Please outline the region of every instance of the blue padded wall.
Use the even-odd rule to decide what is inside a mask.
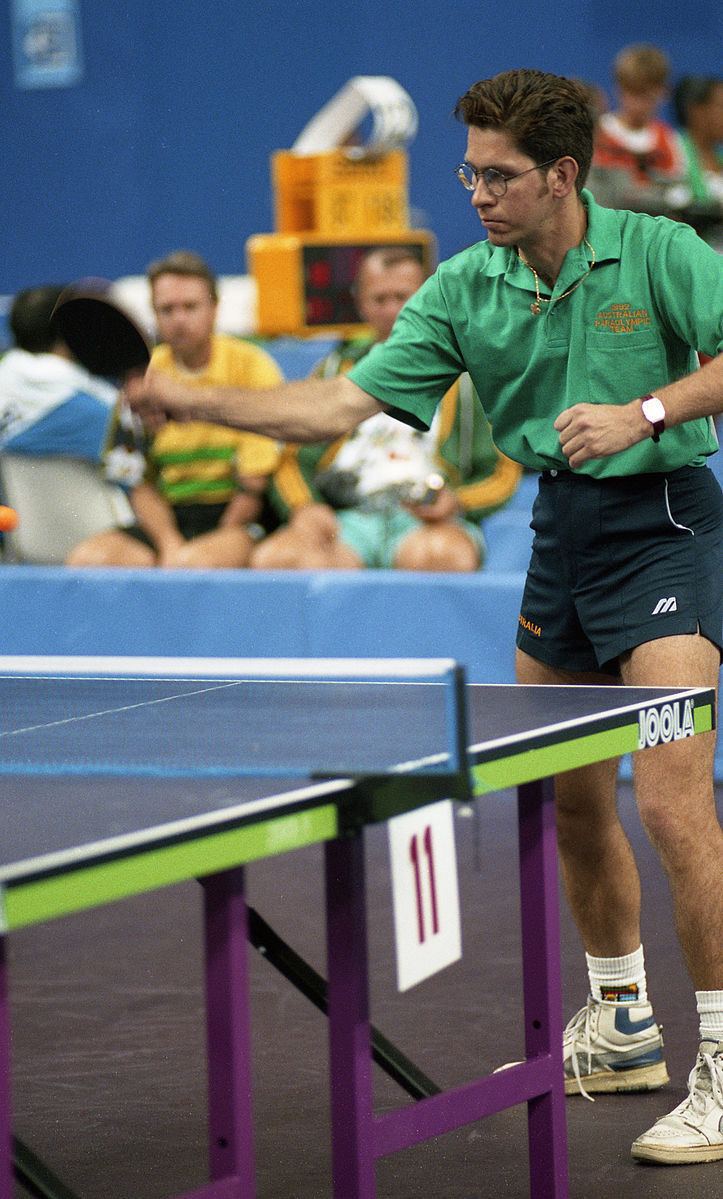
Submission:
[[[523,581],[522,576],[408,575],[392,572],[191,572],[112,570],[83,570],[16,566],[1,568],[5,617],[0,632],[0,654],[121,654],[203,656],[373,657],[380,656],[451,656],[465,664],[472,680],[502,682],[512,679],[515,622]]]

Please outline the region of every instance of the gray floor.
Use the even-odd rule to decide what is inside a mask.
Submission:
[[[199,886],[188,884],[17,934],[10,938],[17,1131],[82,1199],[159,1199],[205,1181],[204,1076],[200,963]],[[462,961],[403,996],[395,992],[386,841],[383,828],[367,833],[373,1021],[436,1081],[457,1084],[521,1054],[520,974],[513,804],[506,795],[480,800],[480,819],[457,818],[464,951]],[[723,1191],[723,1165],[667,1168],[637,1166],[628,1156],[631,1139],[679,1101],[697,1046],[694,998],[673,936],[670,904],[660,868],[640,832],[629,795],[623,794],[623,809],[644,876],[646,945],[650,993],[664,1027],[671,1084],[661,1093],[568,1100],[571,1199],[606,1196],[641,1199],[719,1199]],[[252,961],[259,1199],[326,1199],[329,1195],[325,1020],[255,953]],[[521,1107],[379,1163],[378,1199],[524,1199],[528,1196],[525,1110]],[[321,909],[321,851],[317,847],[250,868],[250,901],[320,972],[324,969]],[[586,983],[577,936],[563,909],[563,956],[566,1017],[585,1001]],[[379,1110],[409,1101],[379,1070],[375,1076]]]

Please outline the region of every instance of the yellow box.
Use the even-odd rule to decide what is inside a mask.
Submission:
[[[246,244],[249,272],[257,282],[257,333],[268,336],[287,335],[336,334],[341,337],[357,334],[366,327],[358,320],[351,289],[362,259],[371,249],[392,246],[408,246],[415,251],[427,272],[431,272],[436,264],[436,242],[432,233],[425,230],[407,230],[383,236],[352,236],[331,238],[320,233],[279,233],[253,235]]]
[[[407,156],[403,150],[391,151],[377,158],[351,158],[342,148],[313,155],[300,156],[290,151],[277,151],[272,157],[272,177],[274,196],[276,229],[279,233],[316,232],[330,237],[349,236],[382,236],[407,230],[409,221]]]

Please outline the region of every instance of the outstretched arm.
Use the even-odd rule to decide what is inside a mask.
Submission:
[[[130,404],[148,427],[157,428],[169,419],[176,421],[202,420],[234,427],[261,434],[279,441],[308,442],[332,440],[349,432],[366,418],[383,410],[384,406],[345,376],[322,380],[313,378],[263,390],[228,388],[191,388],[165,374],[149,369],[144,377],[129,380],[125,390]]]
[[[560,414],[554,426],[560,434],[561,446],[573,469],[594,458],[605,457],[626,449],[650,436],[652,427],[642,414],[641,397],[625,405],[600,405],[584,403],[575,405]],[[723,412],[723,354],[685,378],[656,391],[665,408],[667,428],[698,418],[717,415]]]

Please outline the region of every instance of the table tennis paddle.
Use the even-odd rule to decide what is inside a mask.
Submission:
[[[101,281],[82,281],[65,289],[56,305],[52,320],[58,332],[78,361],[92,374],[113,379],[122,379],[130,373],[144,373],[150,360],[150,346],[147,337],[129,314],[122,309],[109,293],[109,285]]]

